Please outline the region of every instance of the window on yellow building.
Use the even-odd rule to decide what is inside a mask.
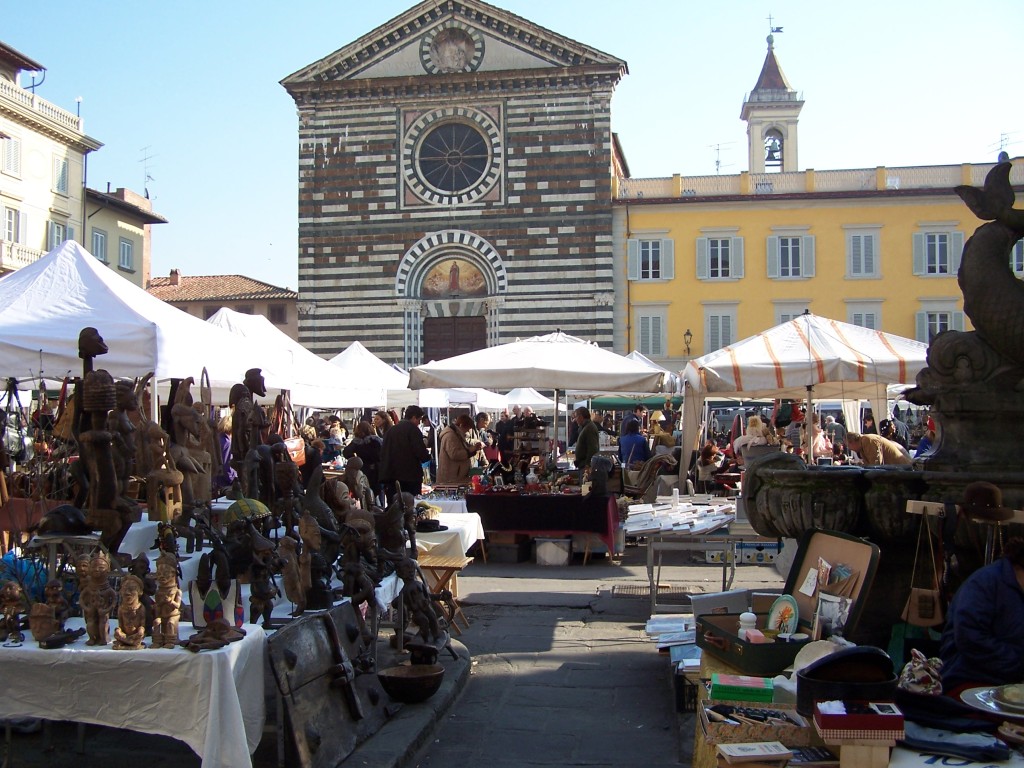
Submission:
[[[639,350],[643,355],[652,356],[664,356],[666,347],[665,340],[665,319],[663,314],[639,314],[638,318],[639,334]]]
[[[939,333],[951,330],[962,331],[964,327],[964,316],[962,311],[940,311],[933,310],[916,313],[916,330],[917,340],[930,344]]]
[[[915,275],[945,277],[955,276],[959,268],[964,242],[963,232],[951,230],[920,231],[913,234],[913,271]]]
[[[643,239],[637,238],[627,240],[628,256],[628,279],[636,281],[659,280],[674,279],[674,241],[670,239]]]
[[[853,325],[874,330],[881,330],[881,320],[882,300],[876,300],[868,301],[864,300],[847,300],[847,322]]]
[[[766,249],[768,277],[786,279],[814,277],[815,272],[815,259],[814,236],[774,235],[767,238]]]
[[[742,237],[701,237],[696,239],[697,263],[697,279],[736,279],[744,277],[744,250]]]
[[[736,303],[728,304],[713,304],[705,305],[705,326],[704,353],[706,354],[729,345],[735,341],[737,324]]]
[[[847,264],[846,277],[851,278],[877,278],[879,274],[879,239],[877,231],[868,232],[864,231],[852,231],[847,233]]]

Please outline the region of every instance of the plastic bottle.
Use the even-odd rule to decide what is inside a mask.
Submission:
[[[741,613],[739,619],[739,626],[738,635],[740,639],[745,640],[746,638],[746,629],[756,629],[756,623],[757,617],[748,607],[748,611]]]

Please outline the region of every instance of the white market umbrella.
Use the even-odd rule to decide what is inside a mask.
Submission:
[[[553,400],[541,394],[535,389],[531,387],[519,387],[509,391],[506,396],[508,405],[530,406],[532,408],[541,408],[548,409],[553,408],[555,404]]]
[[[327,361],[341,370],[346,377],[350,377],[352,381],[357,381],[361,387],[380,388],[387,390],[407,389],[408,385],[408,374],[393,367],[376,356],[358,341],[354,341],[344,350]]]
[[[530,387],[554,390],[556,403],[558,390],[590,389],[609,392],[632,391],[661,392],[666,375],[640,363],[559,331],[487,348],[414,367],[410,372],[409,386],[413,388],[464,386],[498,389],[513,387]]]
[[[284,365],[292,378],[290,397],[293,405],[330,408],[352,408],[381,406],[385,401],[387,395],[382,387],[364,386],[361,379],[354,377],[348,378],[339,375],[337,368],[284,333],[264,316],[243,313],[224,307],[219,310],[206,321],[210,324],[223,329],[236,336],[258,343],[267,354]]]
[[[83,327],[96,327],[110,351],[96,358],[94,366],[116,377],[140,377],[152,372],[157,380],[192,377],[198,381],[205,366],[214,386],[228,386],[243,380],[246,369],[261,367],[268,387],[290,388],[292,382],[285,364],[254,343],[238,338],[164,302],[116,274],[76,242],[68,240],[32,264],[0,278],[0,375],[21,378],[40,376],[57,379],[82,374],[82,362],[78,355],[78,336]]]
[[[805,313],[798,317],[689,362],[683,372],[685,392],[684,448],[695,448],[704,399],[718,395],[754,399],[864,399],[885,404],[888,384],[912,384],[926,363],[927,345],[914,340]]]

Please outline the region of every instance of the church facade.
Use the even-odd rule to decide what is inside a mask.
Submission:
[[[327,357],[357,338],[384,360],[407,366],[558,329],[611,348],[615,337],[616,285],[612,240],[612,182],[616,155],[610,122],[611,97],[626,68],[625,62],[477,0],[429,0],[414,7],[360,39],[280,81],[298,107],[299,281],[299,340],[313,351]]]

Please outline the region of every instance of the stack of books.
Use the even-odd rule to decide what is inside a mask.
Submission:
[[[792,751],[780,742],[776,741],[748,742],[717,745],[718,768],[727,768],[731,766],[741,765],[745,768],[784,768],[792,755]]]
[[[774,694],[773,678],[716,673],[712,673],[710,695],[711,700],[745,701],[764,703],[772,703]]]

